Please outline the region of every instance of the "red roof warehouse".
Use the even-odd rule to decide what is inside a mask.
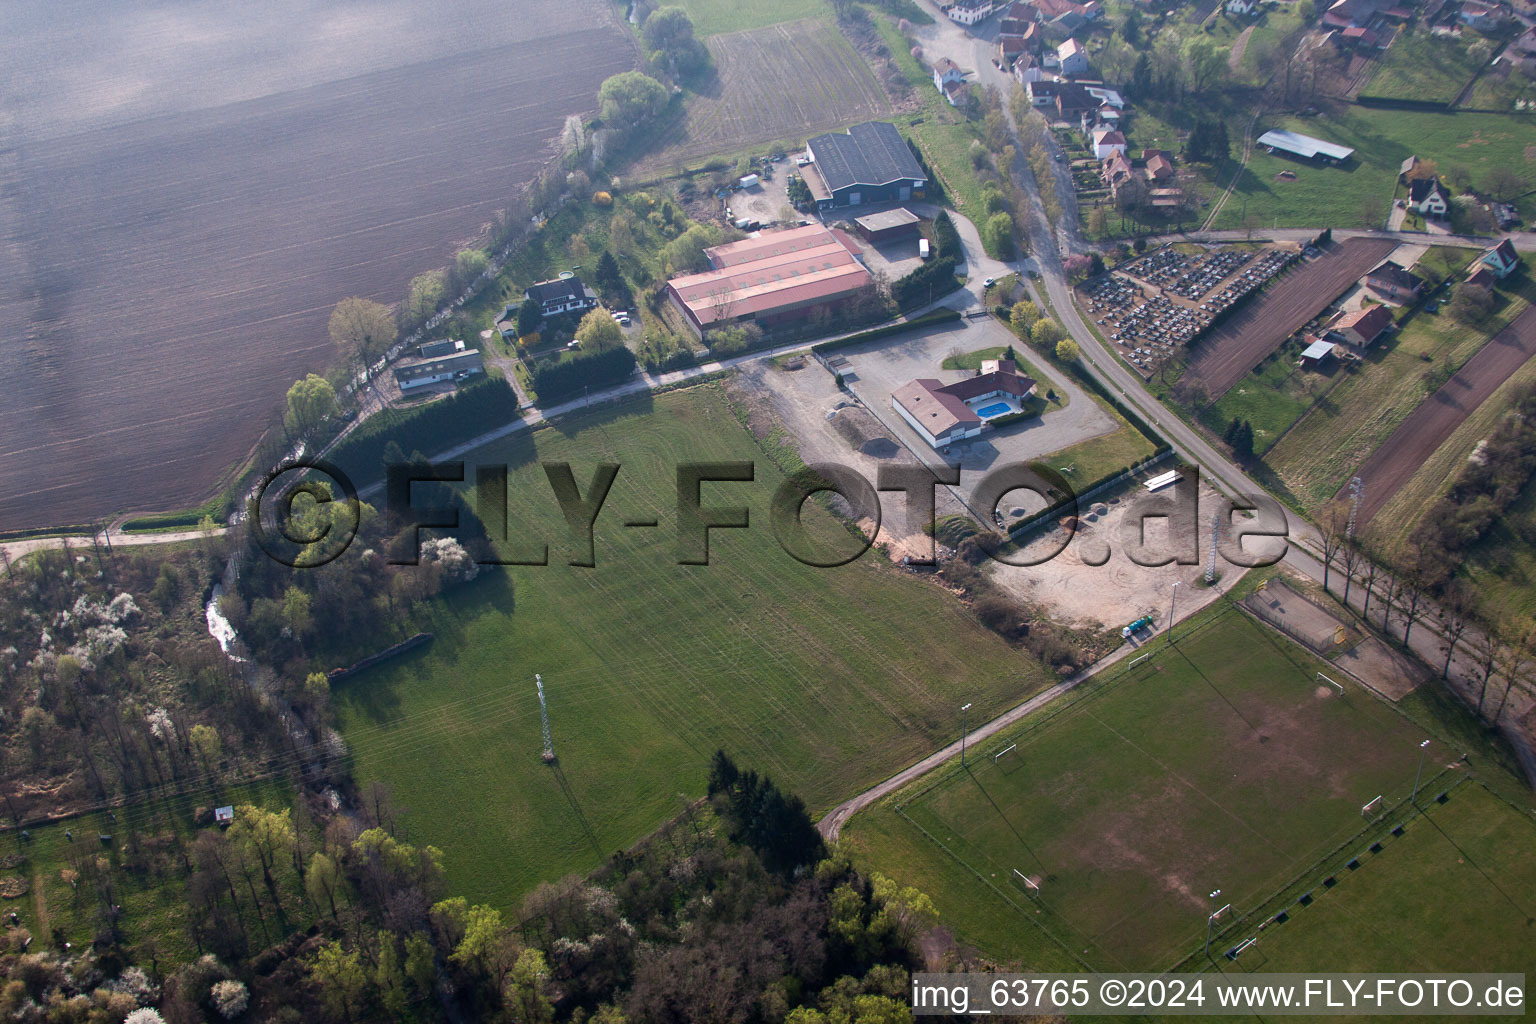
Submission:
[[[705,250],[712,270],[677,277],[668,281],[668,296],[697,333],[737,321],[755,321],[765,325],[807,317],[816,309],[836,306],[873,281],[870,274],[832,231],[818,224],[772,232]]]

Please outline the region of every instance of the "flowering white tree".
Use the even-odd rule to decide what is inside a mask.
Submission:
[[[226,1019],[233,1019],[243,1013],[247,1007],[249,999],[247,987],[239,980],[223,980],[212,986],[211,994],[216,1009]]]

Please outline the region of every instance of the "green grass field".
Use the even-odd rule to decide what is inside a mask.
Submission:
[[[837,570],[806,568],[781,550],[768,523],[769,498],[783,477],[742,426],[717,385],[624,404],[471,453],[467,463],[510,463],[513,536],[548,539],[552,564],[480,579],[438,601],[422,627],[437,635],[433,644],[338,687],[336,700],[361,780],[385,779],[400,805],[412,841],[443,845],[452,890],[506,907],[536,883],[593,867],[702,795],[709,757],[720,747],[823,809],[955,737],[959,704],[974,702],[972,716],[992,716],[1048,685],[1045,670],[982,627],[949,593],[869,555]],[[756,482],[704,485],[704,504],[749,506],[752,529],[712,531],[709,566],[676,565],[676,468],[681,462],[755,460]],[[570,460],[583,490],[596,461],[623,466],[597,525],[595,569],[568,568],[564,526],[536,460]],[[543,673],[559,765],[542,764],[534,673]],[[660,528],[624,528],[625,519],[655,516]]]
[[[676,0],[675,5],[683,8],[693,21],[696,36],[701,39],[717,34],[757,28],[809,17],[824,17],[830,15],[831,9],[826,0],[771,0],[750,4],[735,3],[730,0]]]
[[[1449,104],[1454,102],[1482,64],[1468,55],[1468,41],[1436,37],[1426,31],[1404,31],[1377,60],[1377,68],[1361,92],[1361,96]]]
[[[894,798],[911,824],[897,829],[890,815],[851,822],[850,841],[879,870],[913,869],[912,884],[945,892],[960,904],[940,904],[940,912],[962,938],[986,944],[1003,896],[1026,910],[1015,912],[1056,938],[1059,953],[1105,969],[1163,969],[1179,960],[1202,942],[1209,890],[1219,887],[1236,905],[1255,907],[1361,829],[1360,806],[1381,793],[1391,802],[1406,797],[1417,763],[1418,728],[1364,690],[1347,682],[1343,699],[1313,681],[1325,664],[1223,602],[1184,625],[1171,651],[1157,637],[1148,663],[1122,670],[1092,692],[1049,710],[1017,734],[994,737],[976,752],[969,771],[949,771],[938,783]],[[964,870],[935,875],[921,870],[933,857],[932,843],[944,844]],[[1002,955],[1039,944],[1015,916],[1014,928],[1026,936],[1004,940]],[[1042,886],[1038,902],[1032,901],[1015,869]],[[995,763],[991,754],[1016,741],[1017,748]],[[982,924],[971,933],[973,911]]]
[[[29,829],[31,839],[23,842],[16,832],[5,840],[0,876],[19,876],[30,882],[29,892],[17,899],[4,901],[0,911],[15,911],[40,947],[54,945],[53,930],[77,947],[89,947],[101,924],[102,892],[122,909],[119,921],[125,948],[146,949],[151,942],[161,963],[186,962],[198,953],[187,930],[186,880],[181,861],[170,841],[173,836],[189,842],[199,830],[193,819],[197,808],[250,802],[276,810],[293,806],[292,794],[282,783],[263,783],[176,795]],[[293,926],[304,905],[304,897],[289,885],[281,891]],[[247,904],[246,925],[254,942],[263,943],[262,926]],[[282,937],[268,904],[266,943]],[[60,872],[78,871],[78,886],[72,886]],[[111,835],[111,843],[100,842],[99,835]]]
[[[1355,148],[1354,157],[1344,166],[1327,167],[1265,152],[1257,146],[1232,196],[1218,218],[1216,228],[1233,229],[1243,227],[1245,212],[1261,225],[1278,224],[1293,227],[1360,227],[1364,206],[1370,203],[1376,227],[1385,222],[1402,160],[1413,154],[1435,161],[1442,173],[1464,167],[1475,185],[1494,166],[1505,165],[1536,173],[1536,119],[1523,115],[1409,111],[1346,106],[1334,113],[1308,118],[1261,119],[1255,133],[1282,127]],[[1277,178],[1281,171],[1294,172],[1295,181]],[[1526,198],[1522,207],[1529,216],[1532,199]]]
[[[1445,787],[1432,787],[1420,799],[1424,815],[1396,815],[1302,882],[1285,902],[1286,922],[1268,925],[1256,944],[1234,964],[1220,959],[1223,971],[1302,972],[1325,966],[1328,971],[1434,971],[1531,972],[1536,963],[1536,859],[1529,856],[1536,834],[1533,821],[1474,782],[1451,787],[1444,805],[1434,799]],[[1313,902],[1304,906],[1294,901],[1301,891],[1312,892]],[[1245,938],[1256,931],[1248,921],[1237,933]],[[1405,834],[1394,838],[1391,826],[1402,821]],[[1359,859],[1357,870],[1346,868],[1350,859]],[[1331,888],[1322,883],[1328,876],[1337,881]],[[1369,850],[1379,840],[1380,852]]]
[[[1254,427],[1254,451],[1262,455],[1323,395],[1327,393],[1344,370],[1336,363],[1322,373],[1298,367],[1299,344],[1292,341],[1258,369],[1244,378],[1204,411],[1201,417],[1203,424],[1220,436],[1233,419],[1246,420]]]

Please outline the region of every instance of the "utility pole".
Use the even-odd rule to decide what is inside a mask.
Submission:
[[[536,674],[536,685],[540,707],[543,745],[542,759],[547,763],[552,763],[556,760],[553,748],[544,690],[543,689],[541,675]]]
[[[966,763],[965,759],[966,749],[966,738],[968,730],[967,726],[968,720],[968,709],[972,706],[969,702],[962,707],[962,768]]]

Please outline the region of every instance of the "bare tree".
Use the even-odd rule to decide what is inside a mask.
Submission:
[[[1340,551],[1342,566],[1346,579],[1343,597],[1343,601],[1346,611],[1349,610],[1349,597],[1351,586],[1354,581],[1356,567],[1361,561],[1363,556],[1357,544],[1351,540],[1345,540]]]
[[[1442,609],[1440,616],[1446,633],[1447,643],[1445,648],[1446,658],[1442,667],[1441,678],[1446,680],[1457,644],[1465,633],[1468,626],[1468,605],[1466,596],[1458,585],[1453,582],[1447,589],[1442,601]]]
[[[1470,638],[1478,674],[1479,691],[1476,709],[1478,716],[1482,716],[1489,684],[1503,655],[1499,626],[1489,626],[1471,633]]]
[[[1500,647],[1498,658],[1498,670],[1504,682],[1504,690],[1492,719],[1496,726],[1501,720],[1513,690],[1520,682],[1521,673],[1533,656],[1533,644],[1536,640],[1536,625],[1527,619],[1517,625],[1508,626],[1506,641]]]
[[[1362,611],[1362,618],[1368,622],[1368,611],[1376,580],[1381,571],[1376,559],[1369,553],[1362,551],[1360,556],[1362,565],[1362,583],[1364,587],[1364,595]]]
[[[1423,577],[1416,564],[1405,575],[1401,583],[1399,604],[1401,615],[1404,621],[1404,632],[1403,643],[1407,648],[1412,627],[1423,615],[1422,603],[1424,595]]]
[[[1343,543],[1339,520],[1340,514],[1338,507],[1334,506],[1330,511],[1322,534],[1324,575],[1323,584],[1325,592],[1329,592],[1330,571]]]

